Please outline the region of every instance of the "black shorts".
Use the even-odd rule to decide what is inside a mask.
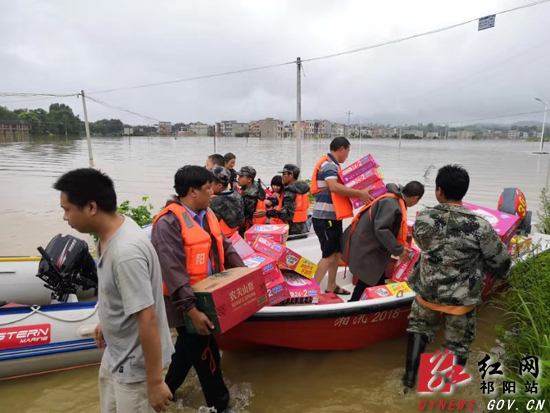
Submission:
[[[320,242],[322,253],[322,258],[327,258],[336,253],[341,253],[341,248],[340,243],[343,229],[342,222],[343,221],[312,218],[314,230]]]

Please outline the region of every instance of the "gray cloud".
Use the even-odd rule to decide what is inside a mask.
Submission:
[[[0,91],[72,93],[84,89],[88,92],[222,72],[307,58],[378,43],[448,25],[528,3],[520,0],[442,2],[437,0],[368,2],[360,1],[211,1],[207,2],[159,1],[27,1],[4,3],[0,23]],[[303,118],[325,118],[344,122],[347,109],[354,112],[353,121],[405,123],[452,121],[543,109],[534,96],[550,100],[550,86],[546,79],[550,65],[549,22],[550,3],[498,16],[495,28],[481,32],[472,24],[435,35],[335,59],[306,63],[303,84]],[[292,65],[263,71],[156,87],[96,95],[100,100],[163,120],[214,122],[221,119],[249,120],[273,116],[289,121],[295,118],[296,67]],[[91,103],[89,107],[90,119],[117,117],[134,124],[147,122]],[[51,101],[7,102],[20,99],[1,98],[0,103],[11,108],[47,106]],[[76,98],[56,99],[69,104],[80,114],[81,104]],[[537,114],[510,120],[540,119]]]

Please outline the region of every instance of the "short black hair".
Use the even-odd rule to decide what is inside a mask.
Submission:
[[[219,154],[213,154],[208,157],[208,159],[210,159],[215,164],[213,165],[218,165],[224,167],[225,167],[225,161],[226,163],[224,156],[223,156]]]
[[[91,168],[80,168],[65,173],[54,183],[53,188],[66,194],[69,202],[81,208],[85,207],[89,202],[94,201],[97,205],[98,209],[107,213],[112,213],[116,212],[117,202],[117,197],[112,179],[104,173],[98,170]]]
[[[187,165],[180,168],[176,173],[174,179],[174,188],[179,198],[180,197],[185,197],[191,188],[200,189],[207,183],[212,183],[213,179],[212,173],[205,168],[197,165]]]
[[[281,175],[276,175],[272,178],[271,183],[271,187],[275,186],[273,185],[283,187],[283,184]]]
[[[330,145],[330,151],[333,152],[338,151],[339,149],[343,147],[343,148],[348,149],[351,145],[351,144],[347,138],[343,137],[338,137],[334,139],[333,139]]]
[[[425,189],[423,184],[417,181],[411,181],[404,187],[402,191],[404,195],[412,197],[417,196],[418,196],[420,200],[424,195]]]
[[[224,155],[224,159],[226,163],[234,159],[236,159],[236,157],[233,153],[229,152]]]
[[[450,164],[439,169],[436,179],[436,189],[440,187],[444,195],[448,200],[457,201],[462,200],[468,191],[470,180],[468,172],[460,165],[454,164]]]

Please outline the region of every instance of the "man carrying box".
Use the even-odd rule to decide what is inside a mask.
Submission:
[[[424,187],[420,182],[411,181],[404,188],[394,184],[387,184],[388,193],[379,197],[364,207],[356,216],[344,233],[342,240],[343,261],[348,265],[351,271],[359,280],[349,301],[358,301],[367,287],[383,284],[386,278],[385,271],[389,263],[391,255],[398,256],[401,260],[410,261],[407,239],[407,208],[415,206],[420,200],[424,193]]]
[[[349,155],[351,147],[350,141],[343,137],[337,137],[330,143],[330,152],[319,159],[313,171],[311,187],[311,192],[315,198],[315,203],[312,220],[314,229],[320,243],[322,252],[322,258],[319,262],[315,276],[315,281],[320,285],[328,271],[329,276],[326,291],[347,296],[351,293],[336,284],[336,276],[341,255],[340,242],[342,231],[342,219],[353,217],[353,209],[349,197],[358,197],[366,204],[370,203],[374,198],[367,192],[345,187],[342,182],[340,176],[340,163],[345,162]]]
[[[211,184],[213,179],[211,173],[203,167],[187,165],[179,169],[175,176],[175,189],[177,196],[167,202],[166,208],[160,212],[153,224],[152,235],[152,242],[158,254],[162,270],[164,297],[169,326],[176,329],[178,333],[174,354],[165,380],[173,394],[184,381],[191,367],[196,369],[208,406],[216,408],[218,412],[225,411],[229,402],[229,393],[222,376],[219,350],[211,331],[214,326],[207,316],[196,308],[196,298],[190,286],[223,269],[244,266],[242,260],[232,246],[230,241],[224,237],[217,218],[209,207],[212,193]],[[187,333],[185,326],[185,313],[190,318],[199,334]]]
[[[446,343],[442,346],[455,354],[455,365],[465,366],[475,334],[476,324],[475,305],[480,303],[485,271],[490,271],[494,276],[504,278],[512,264],[506,247],[488,221],[462,206],[462,200],[468,189],[470,180],[467,171],[459,165],[448,165],[439,169],[436,179],[436,198],[440,204],[432,208],[426,208],[419,213],[413,228],[413,237],[422,251],[420,259],[409,279],[408,284],[416,293],[409,318],[409,332],[405,374],[402,379],[406,391],[414,386],[419,366],[421,356],[428,342],[432,341],[435,333],[439,328],[443,314]]]
[[[238,183],[242,191],[242,195],[244,203],[244,208],[245,224],[241,231],[241,236],[251,225],[261,225],[267,223],[266,212],[267,207],[265,202],[266,194],[260,180],[255,180],[256,176],[256,170],[250,166],[243,166],[238,173]]]
[[[310,189],[309,185],[303,181],[297,181],[300,174],[300,169],[297,165],[291,164],[286,164],[281,172],[282,176],[283,187],[281,195],[281,200],[276,208],[267,211],[267,217],[272,219],[271,224],[289,224],[289,236],[305,234],[309,231],[306,224],[308,218],[307,214],[310,206],[309,197],[308,193]]]

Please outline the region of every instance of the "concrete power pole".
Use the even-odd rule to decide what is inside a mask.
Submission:
[[[297,57],[297,109],[296,132],[297,139],[296,142],[296,163],[299,168],[301,168],[301,152],[302,148],[301,135],[301,58]]]
[[[87,138],[88,149],[89,157],[89,163],[90,167],[94,167],[93,156],[92,152],[91,137],[90,133],[88,117],[86,105],[86,101],[85,94],[84,90],[81,90],[81,92],[83,107],[85,122],[85,127]]]
[[[348,117],[348,123],[347,121],[348,130],[347,137],[349,137],[350,133],[350,117],[353,113],[352,112],[348,110],[348,112],[346,112],[346,113]]]

